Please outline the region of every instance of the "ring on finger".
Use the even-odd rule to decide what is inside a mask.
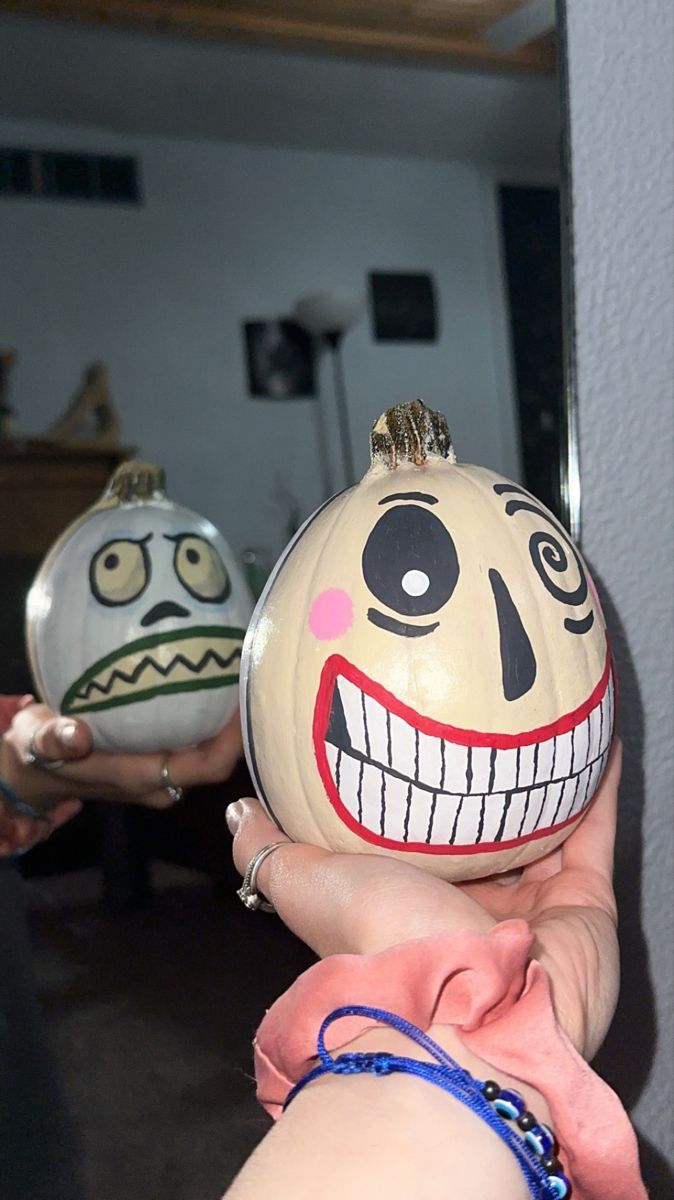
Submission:
[[[28,765],[42,770],[53,771],[58,769],[64,765],[65,759],[49,759],[39,752],[35,745],[35,739],[39,730],[35,730],[31,735],[24,761]]]
[[[252,911],[260,910],[268,912],[276,912],[274,905],[265,899],[257,890],[257,876],[260,868],[265,859],[275,850],[282,846],[287,845],[287,842],[276,842],[265,846],[256,853],[249,863],[244,874],[242,886],[236,893],[246,907]]]
[[[170,776],[169,765],[170,755],[166,755],[162,763],[160,770],[160,787],[166,791],[172,803],[176,803],[183,799],[184,793],[183,788],[174,784]]]

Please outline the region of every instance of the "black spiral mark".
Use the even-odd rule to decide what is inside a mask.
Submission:
[[[566,543],[579,571],[579,584],[573,591],[568,591],[557,584],[548,572],[553,572],[562,575],[569,570],[570,560],[566,548],[558,538],[548,531],[540,531],[532,534],[529,540],[530,555],[535,569],[549,593],[555,598],[563,603],[576,607],[581,605],[586,601],[588,594],[588,585],[586,576],[579,558],[573,547]]]
[[[553,530],[536,531],[529,539],[529,550],[533,566],[549,594],[562,603],[575,607],[583,605],[588,599],[588,581],[582,561],[573,545],[555,522]],[[522,510],[529,511],[552,524],[552,519],[534,503],[523,500],[512,499],[506,503],[506,513],[509,517]],[[591,610],[586,617],[578,620],[568,617],[563,624],[569,632],[577,634],[587,633],[594,623],[594,614]],[[556,583],[553,575],[564,575],[574,563],[578,573],[579,581],[576,589],[568,590]]]

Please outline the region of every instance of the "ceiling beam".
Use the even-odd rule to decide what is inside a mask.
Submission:
[[[305,16],[289,13],[283,0],[266,6],[263,12],[253,10],[242,1],[240,7],[204,3],[199,0],[128,0],[0,0],[0,9],[32,17],[56,18],[167,33],[185,34],[311,49],[326,49],[336,53],[436,61],[466,67],[511,72],[553,73],[555,69],[554,42],[505,51],[479,37],[452,31],[450,7],[446,27],[421,21],[404,24],[392,17],[390,25],[344,24],[321,14],[320,1],[316,0],[315,13]]]

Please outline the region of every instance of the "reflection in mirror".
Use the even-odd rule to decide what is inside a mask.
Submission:
[[[346,19],[338,4],[248,5],[244,15],[215,4],[161,5],[161,28],[146,3],[63,3],[0,6],[0,244],[2,251],[0,347],[0,478],[2,587],[0,694],[32,691],[22,634],[25,593],[52,541],[98,497],[116,466],[133,454],[165,467],[172,497],[213,521],[232,546],[255,596],[288,539],[317,504],[360,477],[367,467],[369,430],[383,408],[417,397],[446,414],[460,461],[483,464],[526,486],[566,522],[560,238],[560,120],[553,5],[502,0],[416,7],[370,0]],[[220,1193],[266,1127],[251,1094],[249,1044],[262,1012],[312,957],[274,918],[251,917],[238,903],[223,825],[226,804],[252,789],[235,739],[215,765],[192,759],[173,783],[191,789],[184,803],[165,813],[112,802],[111,786],[156,802],[168,780],[155,760],[149,781],[88,777],[86,787],[97,799],[21,860],[34,928],[37,978],[58,1060],[58,1089],[41,1035],[28,1025],[16,1035],[35,1043],[26,1107],[39,1134],[30,1163],[19,1155],[3,1196],[42,1196],[45,1171],[53,1196],[199,1198]]]

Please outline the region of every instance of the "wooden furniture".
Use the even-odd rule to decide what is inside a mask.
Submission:
[[[27,439],[0,441],[0,557],[18,557],[40,560],[64,528],[99,497],[114,469],[134,453],[123,447],[95,447]]]
[[[522,8],[525,0],[0,0],[0,8],[28,15],[94,22],[160,33],[182,34],[315,49],[327,49],[340,54],[430,60],[476,69],[554,73],[556,66],[555,34],[547,33],[513,49],[499,49],[490,33],[499,21]]]
[[[80,445],[66,445],[31,439],[0,441],[0,647],[0,692],[11,694],[32,690],[32,683],[24,649],[24,610],[26,594],[42,558],[60,533],[101,495],[113,470],[133,452],[125,447],[103,448]]]

